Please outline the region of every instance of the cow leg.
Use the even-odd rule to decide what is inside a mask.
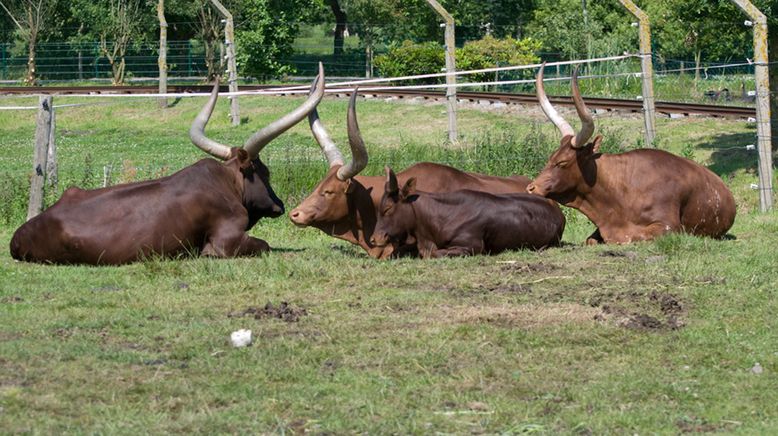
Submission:
[[[671,224],[660,222],[655,222],[645,227],[635,239],[646,240],[652,240],[656,238],[665,234],[673,232],[677,232],[681,230],[680,222]]]
[[[595,245],[599,244],[604,243],[603,237],[601,236],[599,227],[587,238],[586,243],[586,245]]]
[[[468,256],[476,254],[480,254],[480,252],[477,253],[473,247],[454,246],[448,248],[442,249],[438,249],[434,250],[430,253],[430,257],[436,258],[447,257],[455,257]]]
[[[246,232],[231,223],[230,225],[223,226],[210,235],[202,251],[202,255],[224,258],[242,256],[251,256],[261,254],[270,251],[269,245],[263,240],[249,236]]]
[[[680,224],[669,224],[665,222],[660,222],[656,221],[648,225],[638,226],[634,225],[620,231],[615,231],[607,234],[605,240],[607,243],[626,244],[635,242],[652,240],[667,233],[676,232],[681,230]]]

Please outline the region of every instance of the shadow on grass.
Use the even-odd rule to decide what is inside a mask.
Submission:
[[[168,107],[171,108],[176,106],[182,101],[182,97],[176,97],[172,103],[168,104]]]
[[[746,150],[746,145],[755,144],[757,140],[755,133],[743,133],[723,134],[715,136],[712,140],[699,144],[699,148],[713,150],[711,157],[711,163],[708,167],[709,169],[720,176],[730,175],[739,170],[744,170],[750,173],[756,173],[758,166],[758,155],[756,150]],[[775,158],[772,164],[775,165]]]
[[[301,248],[295,248],[281,247],[277,247],[273,246],[275,247],[271,247],[271,253],[275,252],[284,253],[304,252],[307,249]]]

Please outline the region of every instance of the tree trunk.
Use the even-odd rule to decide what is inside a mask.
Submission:
[[[158,89],[160,94],[167,94],[167,29],[168,25],[164,13],[164,0],[159,0],[157,9],[160,26],[159,51],[158,65],[159,71],[159,85]],[[159,106],[165,108],[168,106],[167,97],[161,97],[159,101]]]
[[[30,32],[28,48],[28,52],[27,73],[25,80],[26,85],[34,86],[37,80],[36,75],[36,54],[37,32],[32,26],[29,30]]]
[[[695,67],[695,87],[700,78],[700,72],[701,56],[701,52],[700,50],[696,50],[694,55]]]
[[[336,23],[334,34],[333,47],[333,53],[334,57],[338,57],[343,54],[344,38],[346,29],[347,17],[346,13],[340,7],[338,0],[327,0],[334,15]]]

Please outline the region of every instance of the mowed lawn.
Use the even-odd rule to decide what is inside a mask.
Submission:
[[[721,175],[736,196],[739,215],[726,241],[678,235],[626,246],[582,246],[593,227],[583,216],[569,209],[564,246],[539,252],[523,251],[456,259],[375,261],[355,247],[312,229],[295,228],[286,217],[262,221],[250,233],[267,240],[275,251],[261,258],[150,260],[123,267],[51,266],[15,263],[5,247],[25,216],[35,112],[0,112],[0,331],[0,433],[335,433],[422,434],[445,433],[637,434],[701,432],[768,434],[778,431],[778,253],[778,214],[759,214],[755,152],[744,149],[755,142],[755,126],[739,120],[695,118],[658,120],[659,147],[693,158]],[[443,105],[414,105],[373,100],[359,102],[359,121],[372,158],[365,174],[379,175],[387,162],[398,170],[418,160],[431,159],[486,173],[535,175],[559,137],[534,107],[487,112],[466,106],[458,114],[463,143],[446,147],[446,117]],[[162,111],[154,101],[125,98],[95,106],[64,108],[57,113],[61,181],[47,196],[50,204],[67,185],[100,187],[109,168],[111,184],[168,174],[204,156],[188,142],[187,130],[203,99],[185,99]],[[263,150],[276,190],[290,211],[326,172],[326,165],[304,122]],[[294,98],[240,97],[243,125],[229,127],[226,101],[222,101],[207,132],[213,138],[239,146],[255,130],[302,101]],[[630,149],[640,142],[642,120],[634,114],[605,114],[596,118],[609,150]],[[345,99],[326,98],[319,107],[320,115],[346,154]],[[231,348],[229,334],[241,328],[252,329],[256,341],[248,348]],[[3,105],[35,104],[34,100],[4,99]],[[75,99],[55,98],[55,103],[72,103]]]

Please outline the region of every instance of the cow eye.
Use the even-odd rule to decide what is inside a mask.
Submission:
[[[325,190],[323,194],[326,196],[332,196],[334,193],[334,191],[329,190]]]
[[[563,168],[569,165],[569,161],[561,161],[559,162],[558,162],[554,165],[558,168]]]

